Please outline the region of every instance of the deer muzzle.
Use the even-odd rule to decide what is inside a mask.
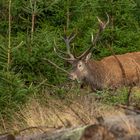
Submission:
[[[77,80],[78,79],[76,74],[72,73],[69,74],[69,79],[73,80]]]

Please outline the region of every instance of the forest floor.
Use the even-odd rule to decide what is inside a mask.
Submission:
[[[97,120],[97,118],[101,116],[105,117],[116,116],[121,116],[122,114],[133,113],[133,111],[129,111],[135,108],[140,109],[140,90],[137,88],[133,88],[130,99],[130,105],[131,105],[130,110],[124,110],[120,104],[123,105],[127,103],[127,94],[129,89],[125,88],[119,89],[115,93],[108,91],[100,91],[96,93],[91,92],[88,88],[83,89],[79,89],[74,87],[69,88],[61,87],[62,88],[55,89],[55,93],[52,89],[50,93],[48,89],[45,89],[41,94],[32,96],[28,101],[23,107],[19,107],[19,110],[12,115],[12,121],[8,121],[1,118],[0,125],[1,123],[0,129],[1,133],[5,133],[5,132],[17,134],[28,134],[36,132],[49,131],[53,131],[57,129],[64,128],[74,127],[82,125],[94,124]],[[55,96],[51,94],[61,94],[59,95]],[[61,95],[62,91],[64,93]]]

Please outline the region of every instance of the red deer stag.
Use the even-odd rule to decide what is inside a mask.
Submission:
[[[136,52],[128,53],[120,55],[114,55],[107,57],[106,57],[99,61],[93,60],[95,59],[90,59],[92,50],[98,40],[100,35],[104,30],[108,24],[109,22],[109,15],[106,23],[101,21],[98,17],[99,25],[99,30],[96,35],[94,39],[92,37],[92,46],[79,56],[77,57],[71,53],[70,48],[70,42],[74,39],[75,35],[73,33],[69,36],[64,35],[63,39],[66,45],[67,50],[66,54],[70,57],[69,58],[63,57],[63,56],[59,54],[61,51],[56,48],[56,43],[55,46],[54,51],[56,52],[59,57],[67,61],[72,64],[72,70],[69,75],[70,79],[75,80],[79,80],[89,85],[90,85],[91,89],[94,90],[101,90],[105,88],[109,88],[112,89],[125,85],[139,84],[140,82],[140,52]],[[58,53],[57,50],[60,52]]]

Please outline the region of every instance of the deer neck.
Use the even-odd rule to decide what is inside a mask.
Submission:
[[[100,61],[91,60],[87,62],[87,66],[88,74],[86,78],[85,77],[85,81],[89,83],[90,86],[96,89],[100,89],[99,90],[103,88],[104,87],[105,73],[105,69],[103,63]]]

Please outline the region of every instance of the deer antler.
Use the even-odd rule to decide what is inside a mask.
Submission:
[[[64,54],[70,55],[69,56],[69,58],[66,58],[57,53],[56,49],[57,47],[55,40],[54,42],[54,46],[55,44],[54,50],[57,55],[61,58],[67,61],[74,61],[75,59],[74,55],[71,53],[70,48],[70,42],[75,38],[76,34],[74,32],[72,33],[68,36],[67,37],[65,33],[64,36],[62,38],[64,41],[66,45],[67,51],[66,53],[60,50],[58,51]]]
[[[62,51],[57,48],[56,42],[54,40],[54,46],[55,44],[54,49],[55,53],[61,58],[67,61],[73,61],[77,59],[81,59],[89,54],[90,52],[96,44],[98,40],[100,35],[104,30],[109,23],[109,16],[106,12],[107,18],[107,22],[103,22],[98,16],[97,19],[99,23],[99,30],[96,35],[94,39],[93,38],[93,34],[92,37],[92,46],[89,48],[79,56],[77,57],[76,57],[71,53],[70,48],[70,42],[75,38],[76,34],[73,32],[68,36],[67,37],[66,32],[64,29],[64,36],[62,38],[64,41],[66,45],[67,51],[66,53]],[[68,55],[69,57],[70,58],[66,58],[64,57],[59,54],[59,53],[63,53],[64,54]],[[58,54],[57,51],[58,50],[58,52],[59,52]]]
[[[92,46],[89,48],[82,54],[78,57],[76,58],[79,59],[80,59],[88,55],[92,49],[96,44],[97,40],[98,42],[99,36],[104,30],[109,23],[109,16],[106,12],[107,18],[107,22],[106,23],[102,21],[97,17],[99,24],[99,30],[96,35],[94,39],[93,38],[93,34],[92,37]]]

